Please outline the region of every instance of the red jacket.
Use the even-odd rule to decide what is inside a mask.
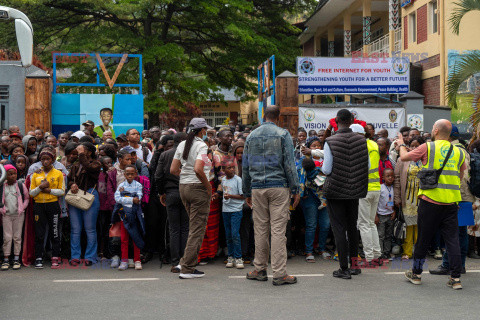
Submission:
[[[332,126],[334,131],[337,131],[338,129],[337,123],[336,122],[336,118],[331,118],[329,122],[331,126]],[[367,124],[365,121],[354,119],[354,124],[359,124],[363,127],[365,128]]]

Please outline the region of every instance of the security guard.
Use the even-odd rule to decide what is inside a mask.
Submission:
[[[369,159],[368,184],[368,192],[366,197],[359,200],[358,228],[360,232],[365,258],[369,262],[380,258],[381,254],[381,250],[377,228],[375,222],[380,195],[381,186],[380,183],[379,167],[380,157],[378,145],[373,140],[367,139],[367,144]],[[364,128],[357,124],[350,126],[354,132],[362,133],[365,134]]]
[[[465,152],[449,142],[452,125],[450,121],[441,118],[434,125],[432,131],[433,142],[427,143],[410,152],[404,143],[401,134],[398,138],[400,146],[400,161],[422,161],[424,169],[435,170],[441,169],[444,161],[445,165],[439,177],[437,188],[419,191],[418,224],[418,239],[415,248],[413,269],[405,273],[406,278],[413,284],[421,284],[421,274],[428,248],[438,229],[441,230],[449,255],[450,277],[447,285],[455,289],[463,288],[460,281],[461,269],[461,261],[458,230],[458,204],[462,199],[460,189],[461,179],[466,168],[465,157]],[[446,162],[445,159],[448,155],[451,145],[452,151]]]

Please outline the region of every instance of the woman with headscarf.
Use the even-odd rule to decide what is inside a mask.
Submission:
[[[81,190],[93,194],[95,198],[93,203],[88,210],[82,210],[73,206],[69,206],[71,233],[71,257],[70,264],[74,266],[80,264],[81,247],[80,240],[82,231],[84,228],[87,236],[87,245],[85,253],[85,265],[89,266],[97,261],[97,242],[96,223],[100,205],[98,193],[96,189],[97,184],[102,165],[96,158],[96,148],[92,143],[84,142],[76,148],[79,155],[79,161],[72,166],[68,176],[68,180],[69,190],[74,194]]]

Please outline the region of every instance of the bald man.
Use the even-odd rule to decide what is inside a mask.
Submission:
[[[383,129],[379,130],[377,134],[378,134],[379,137],[383,138],[388,139],[388,136],[389,134],[387,129]]]
[[[428,249],[436,233],[440,228],[447,248],[450,277],[447,285],[455,289],[462,289],[460,278],[462,268],[458,229],[458,203],[462,201],[460,189],[461,179],[466,168],[465,153],[462,149],[452,145],[449,140],[452,129],[451,121],[440,119],[434,125],[432,131],[433,142],[425,143],[409,153],[402,136],[400,133],[397,140],[400,145],[400,160],[405,161],[422,161],[423,166],[422,170],[437,170],[438,184],[433,186],[431,180],[424,184],[421,180],[418,196],[419,200],[418,213],[418,235],[414,253],[414,260],[413,269],[406,272],[405,277],[412,283],[417,285],[421,284],[421,276],[423,267]],[[438,171],[443,168],[439,176]]]

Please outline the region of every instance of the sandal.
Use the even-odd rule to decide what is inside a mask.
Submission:
[[[313,254],[307,254],[306,261],[306,262],[310,263],[314,263],[316,262],[314,257]]]
[[[331,253],[329,253],[326,251],[321,251],[320,253],[323,259],[326,260],[331,260],[332,258],[330,254]]]
[[[404,255],[403,257],[402,255],[402,261],[408,261],[410,259],[408,255]]]

